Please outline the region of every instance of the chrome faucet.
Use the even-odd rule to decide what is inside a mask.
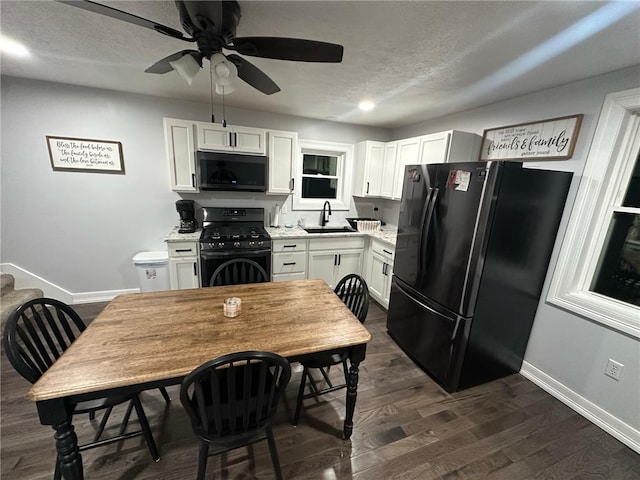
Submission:
[[[331,207],[329,201],[325,201],[325,202],[322,209],[321,218],[321,226],[325,226],[328,222],[329,220],[328,216],[332,214]],[[328,213],[327,210],[327,206],[328,208]]]

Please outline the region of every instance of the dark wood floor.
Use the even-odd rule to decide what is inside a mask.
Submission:
[[[366,325],[374,337],[361,368],[353,438],[345,442],[340,436],[344,411],[344,390],[316,402],[308,400],[298,428],[290,426],[301,369],[296,366],[274,430],[284,476],[288,479],[440,480],[601,479],[640,479],[640,456],[518,374],[455,394],[448,394],[410,361],[386,334],[384,311],[372,304]],[[142,397],[161,455],[160,461],[154,464],[140,437],[86,452],[82,455],[87,479],[125,480],[194,479],[196,472],[198,445],[178,398],[178,387],[170,387],[173,402],[167,407],[158,391],[145,392]],[[51,479],[55,453],[52,429],[39,424],[34,404],[23,398],[30,384],[17,375],[2,354],[1,367],[1,479]],[[251,449],[239,449],[226,455],[224,469],[220,457],[209,458],[207,477],[240,480],[274,478],[266,442],[260,442]],[[81,441],[90,438],[98,423],[79,416],[74,422]],[[87,322],[94,318],[105,304],[80,305],[76,308]],[[115,411],[112,424],[116,426],[124,411]],[[339,369],[332,369],[332,375],[340,375]]]

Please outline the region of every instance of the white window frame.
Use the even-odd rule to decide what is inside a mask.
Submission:
[[[293,196],[293,210],[322,210],[325,201],[329,200],[332,210],[350,210],[351,194],[352,175],[354,160],[354,144],[347,144],[300,139],[298,142],[299,146],[299,153],[295,163],[295,183],[300,186],[295,189]],[[339,179],[338,184],[338,189],[336,193],[336,199],[331,199],[317,198],[313,199],[307,198],[302,198],[302,184],[303,154],[312,154],[332,156],[338,157],[338,162],[336,175]]]
[[[640,339],[640,307],[630,304],[590,291],[599,258],[603,248],[613,211],[639,210],[620,207],[640,148],[640,88],[607,94],[599,119],[578,191],[576,200],[547,297],[547,301],[560,307]]]

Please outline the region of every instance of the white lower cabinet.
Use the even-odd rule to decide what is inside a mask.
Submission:
[[[367,263],[365,271],[365,276],[369,289],[370,296],[386,308],[388,308],[393,268],[394,247],[373,238],[372,237],[367,256]]]
[[[351,273],[361,274],[364,253],[365,237],[352,237],[350,238],[340,237],[338,238],[309,239],[308,268],[308,278],[319,278],[325,280],[330,287],[334,288],[340,279]]]
[[[200,285],[199,278],[198,245],[198,241],[185,241],[183,242],[171,242],[168,244],[169,256],[169,268],[170,286],[172,290],[181,289],[198,288]]]
[[[272,281],[276,282],[305,279],[306,275],[307,253],[306,240],[298,239],[293,239],[289,240],[273,240],[272,245]]]

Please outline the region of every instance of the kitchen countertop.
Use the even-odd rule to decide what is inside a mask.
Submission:
[[[307,232],[301,227],[296,226],[292,228],[280,227],[265,227],[272,240],[298,238],[304,239],[317,238],[334,238],[360,236],[366,236],[378,239],[395,247],[397,233],[397,229],[393,227],[382,227],[381,231],[367,232],[344,232],[330,233],[312,234]],[[165,242],[194,241],[199,240],[201,233],[201,228],[192,233],[178,233],[177,225],[165,238]]]
[[[178,233],[179,226],[176,226],[164,239],[165,242],[190,241],[199,240],[201,233],[201,229],[197,229],[194,233]]]
[[[395,247],[397,233],[397,229],[393,227],[382,227],[381,231],[367,232],[346,232],[328,233],[312,234],[307,232],[301,227],[296,226],[292,228],[280,227],[265,227],[272,240],[296,238],[306,239],[313,238],[334,238],[360,236],[366,236],[379,239]]]

